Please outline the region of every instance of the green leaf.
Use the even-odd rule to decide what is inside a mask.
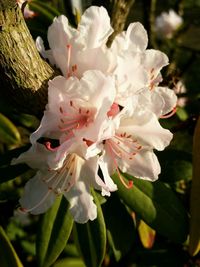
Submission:
[[[125,188],[119,179],[116,173],[113,177],[114,182],[117,184],[118,188],[117,192],[120,198],[134,211],[151,227],[159,233],[166,237],[175,242],[181,243],[185,241],[187,237],[188,233],[188,217],[187,213],[182,204],[170,187],[162,182],[159,181],[153,182],[146,181],[129,176],[124,174],[124,179],[127,178],[133,180],[133,187],[130,189]]]
[[[0,252],[1,250],[0,257],[0,263],[1,267],[23,267],[23,266],[15,251],[6,234],[2,227],[0,225]]]
[[[30,9],[39,14],[43,16],[47,21],[52,22],[55,16],[59,15],[59,12],[56,12],[55,9],[54,9],[50,7],[46,4],[40,4],[43,2],[39,1],[41,2],[32,1],[30,4]]]
[[[3,143],[10,144],[19,144],[21,140],[19,131],[18,130],[14,124],[6,117],[1,113],[0,114],[0,139]]]
[[[6,182],[13,179],[22,174],[26,172],[26,171],[30,169],[26,164],[17,164],[19,165],[15,165],[7,167],[0,167],[0,184],[4,182]]]
[[[36,253],[39,265],[40,266],[47,267],[53,264],[56,260],[65,247],[70,235],[72,228],[73,224],[73,220],[71,215],[69,211],[69,204],[65,198],[58,197],[53,206],[50,210],[43,215],[41,219],[39,231],[37,236],[36,249]]]
[[[191,212],[190,229],[189,250],[190,254],[192,255],[196,255],[200,250],[200,193],[200,142],[200,117],[199,117],[195,130],[194,136],[193,147],[193,175],[191,192],[190,207]]]
[[[82,255],[84,261],[87,267],[100,267],[104,258],[105,254],[106,244],[106,229],[103,214],[101,208],[101,206],[99,202],[95,192],[93,191],[93,195],[95,202],[97,206],[97,217],[98,218],[93,221],[88,221],[88,222],[84,224],[80,224],[76,223],[75,226],[75,239],[78,247]]]
[[[125,207],[121,202],[115,193],[114,192],[111,196],[103,206],[103,212],[106,224],[108,240],[113,251],[116,261],[119,261],[121,257],[123,257],[131,248],[134,242],[136,236],[136,232],[134,223],[133,219]],[[120,219],[123,218],[123,220]]]
[[[181,150],[169,149],[158,153],[160,152],[157,153],[161,167],[161,173],[159,176],[159,180],[170,183],[176,182],[180,180],[190,180],[192,177],[192,155],[189,153]]]
[[[71,258],[67,258],[65,259],[60,260],[56,263],[54,263],[56,264],[52,266],[54,267],[85,267],[85,265],[81,259]]]

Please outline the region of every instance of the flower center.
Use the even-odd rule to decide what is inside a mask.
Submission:
[[[67,140],[72,137],[74,136],[74,131],[82,129],[84,127],[88,127],[88,126],[93,120],[94,113],[91,109],[87,108],[80,107],[75,101],[70,100],[68,107],[68,112],[65,112],[61,106],[59,110],[62,117],[60,119],[60,125],[58,125],[60,131],[65,132],[67,137],[66,138]]]
[[[132,181],[129,181],[128,185],[127,185],[122,176],[119,169],[117,160],[119,159],[123,161],[130,161],[134,160],[134,156],[141,150],[142,146],[139,144],[137,140],[132,137],[132,135],[127,135],[127,133],[125,132],[120,134],[116,134],[113,138],[106,140],[105,143],[107,145],[108,149],[109,152],[114,164],[120,180],[123,184],[128,189],[132,187],[133,183]]]

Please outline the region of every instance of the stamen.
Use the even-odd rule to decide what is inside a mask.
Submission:
[[[165,115],[160,116],[160,118],[164,119],[172,117],[176,112],[177,111],[177,107],[174,107],[171,112]]]
[[[128,189],[132,188],[133,184],[133,182],[131,181],[128,182],[128,184],[126,183],[121,174],[119,170],[117,162],[113,152],[113,149],[108,140],[106,143],[107,144],[112,158],[117,172],[118,173],[118,177],[124,186]]]
[[[70,71],[70,67],[71,53],[72,46],[69,44],[67,46],[67,77],[68,79],[71,75]]]

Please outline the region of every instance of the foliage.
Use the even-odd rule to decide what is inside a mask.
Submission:
[[[154,183],[137,179],[124,174],[124,179],[133,180],[133,188],[127,189],[120,183],[118,173],[112,177],[120,189],[109,198],[101,197],[97,191],[91,191],[98,209],[98,219],[82,225],[74,224],[68,209],[69,205],[66,200],[58,198],[54,205],[46,214],[39,216],[24,215],[13,211],[17,209],[19,197],[27,180],[32,177],[33,171],[23,164],[12,166],[10,160],[29,148],[29,135],[37,128],[39,121],[36,117],[19,113],[12,108],[0,103],[0,210],[0,251],[4,251],[0,256],[1,266],[37,266],[44,267],[51,266],[55,267],[70,266],[82,267],[119,266],[162,266],[198,266],[199,258],[198,252],[200,239],[199,226],[199,171],[199,122],[194,135],[194,146],[192,150],[192,142],[197,119],[200,111],[199,99],[200,95],[199,90],[200,78],[199,74],[200,54],[200,47],[199,42],[200,30],[199,23],[200,1],[195,0],[187,1],[165,1],[168,8],[173,8],[183,15],[184,25],[176,34],[174,38],[169,40],[162,40],[156,37],[153,25],[149,25],[163,9],[162,1],[157,1],[155,10],[146,17],[144,6],[146,1],[136,1],[127,22],[138,20],[145,24],[151,35],[150,47],[164,51],[170,58],[170,64],[163,73],[164,80],[171,89],[178,80],[182,80],[188,91],[178,94],[179,98],[188,98],[185,106],[178,108],[177,114],[161,123],[174,133],[174,139],[166,151],[157,153],[162,168],[162,172],[158,181]],[[48,27],[51,23],[54,17],[60,14],[66,14],[71,24],[76,26],[79,13],[73,14],[72,7],[68,1],[61,0],[45,1],[34,0],[29,3],[29,8],[36,12],[37,16],[26,21],[33,38],[39,35],[45,40]],[[195,166],[193,178],[197,186],[191,190],[193,165],[192,158],[194,152],[194,162]],[[92,1],[83,1],[85,9]],[[190,193],[191,195],[191,205],[192,217],[190,217]],[[95,4],[101,5],[103,1],[93,1]],[[189,240],[189,226],[191,226],[190,233],[190,244]],[[191,257],[187,251],[190,246]],[[197,257],[192,257],[195,253]]]

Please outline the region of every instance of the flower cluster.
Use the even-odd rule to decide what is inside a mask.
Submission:
[[[167,12],[163,12],[156,18],[155,25],[155,29],[157,33],[160,38],[172,38],[175,31],[183,24],[183,20],[182,17],[177,14],[174,10],[170,9],[168,13]]]
[[[48,95],[48,102],[40,126],[30,137],[32,147],[17,159],[13,159],[13,164],[24,162],[33,168],[37,169],[37,174],[25,185],[25,192],[20,201],[23,210],[35,214],[45,212],[53,203],[56,195],[63,194],[70,203],[70,210],[76,222],[83,223],[96,218],[97,214],[96,206],[90,193],[91,187],[101,191],[103,197],[118,189],[111,177],[114,172],[118,172],[118,177],[128,189],[131,185],[123,180],[121,172],[126,172],[138,178],[155,181],[160,173],[160,166],[153,149],[162,150],[170,143],[172,136],[170,131],[161,127],[158,119],[167,117],[174,113],[177,99],[175,93],[168,88],[159,86],[162,77],[160,72],[163,67],[168,64],[168,59],[165,54],[157,50],[147,49],[148,36],[141,23],[131,23],[127,30],[118,35],[113,42],[111,48],[107,48],[106,43],[113,30],[110,25],[110,20],[106,10],[102,7],[93,7],[86,10],[76,30],[70,26],[66,17],[62,15],[55,19],[48,31],[49,50],[45,50],[42,39],[38,38],[36,43],[41,55],[59,68],[63,75],[55,78],[49,82]]]

